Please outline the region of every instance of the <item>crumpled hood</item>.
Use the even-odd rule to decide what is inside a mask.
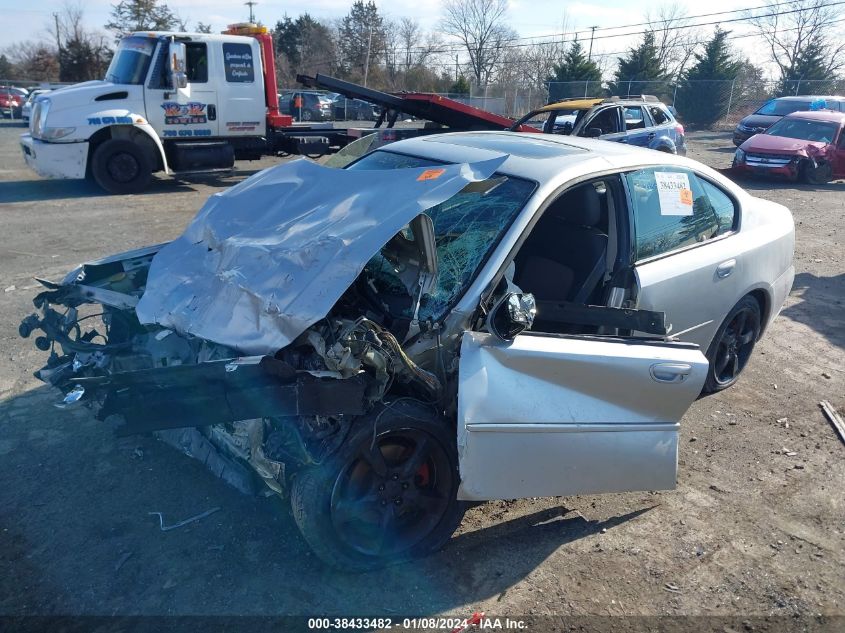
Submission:
[[[156,324],[237,349],[244,354],[273,354],[326,315],[375,254],[387,241],[420,213],[454,196],[469,183],[489,178],[508,157],[497,158],[476,163],[396,170],[347,170],[327,168],[302,158],[264,171],[225,191],[212,196],[180,237],[161,248],[152,261],[144,295],[135,308],[140,322]]]
[[[818,142],[771,135],[769,134],[758,134],[745,141],[740,148],[747,152],[755,152],[760,151],[770,153],[800,153],[804,152],[811,147],[820,151],[824,149],[827,144],[823,142]]]

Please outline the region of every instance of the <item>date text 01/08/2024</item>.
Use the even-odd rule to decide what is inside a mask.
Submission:
[[[461,633],[471,628],[475,630],[526,630],[526,623],[522,620],[506,618],[486,617],[481,613],[477,613],[469,618],[429,617],[413,618],[405,618],[401,620],[390,618],[369,618],[365,617],[349,618],[308,618],[308,628],[312,630],[341,630],[370,629],[374,628],[380,630],[441,630],[453,633]]]

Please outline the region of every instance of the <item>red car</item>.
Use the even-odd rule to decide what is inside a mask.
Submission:
[[[786,116],[772,126],[764,133],[753,136],[744,142],[736,151],[733,162],[734,171],[747,174],[776,175],[819,185],[834,179],[845,178],[845,113],[829,111],[797,112]]]
[[[0,113],[4,117],[15,118],[20,117],[22,106],[26,99],[27,93],[19,88],[0,86]]]

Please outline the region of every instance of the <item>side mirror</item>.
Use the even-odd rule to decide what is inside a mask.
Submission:
[[[487,319],[487,328],[495,336],[505,342],[510,342],[520,333],[531,328],[536,314],[536,303],[533,295],[529,293],[524,294],[512,293],[506,293],[493,307]]]
[[[593,138],[597,138],[602,136],[603,132],[601,128],[595,127],[591,127],[586,130],[586,137]]]
[[[187,88],[186,60],[186,47],[184,43],[171,41],[169,45],[169,66],[172,88],[176,89]]]

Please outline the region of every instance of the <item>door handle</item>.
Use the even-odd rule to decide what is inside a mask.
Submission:
[[[656,134],[657,133],[652,132],[648,134],[648,138],[649,140],[653,140],[655,138]]]
[[[684,363],[658,363],[650,366],[650,373],[653,380],[664,383],[681,383],[685,381],[689,375],[692,369],[691,365]]]
[[[736,265],[736,259],[730,259],[718,265],[716,269],[716,274],[718,278],[725,278],[729,277],[732,273]]]
[[[213,104],[208,104],[207,108],[208,118],[209,121],[213,121],[216,120],[216,106]]]

